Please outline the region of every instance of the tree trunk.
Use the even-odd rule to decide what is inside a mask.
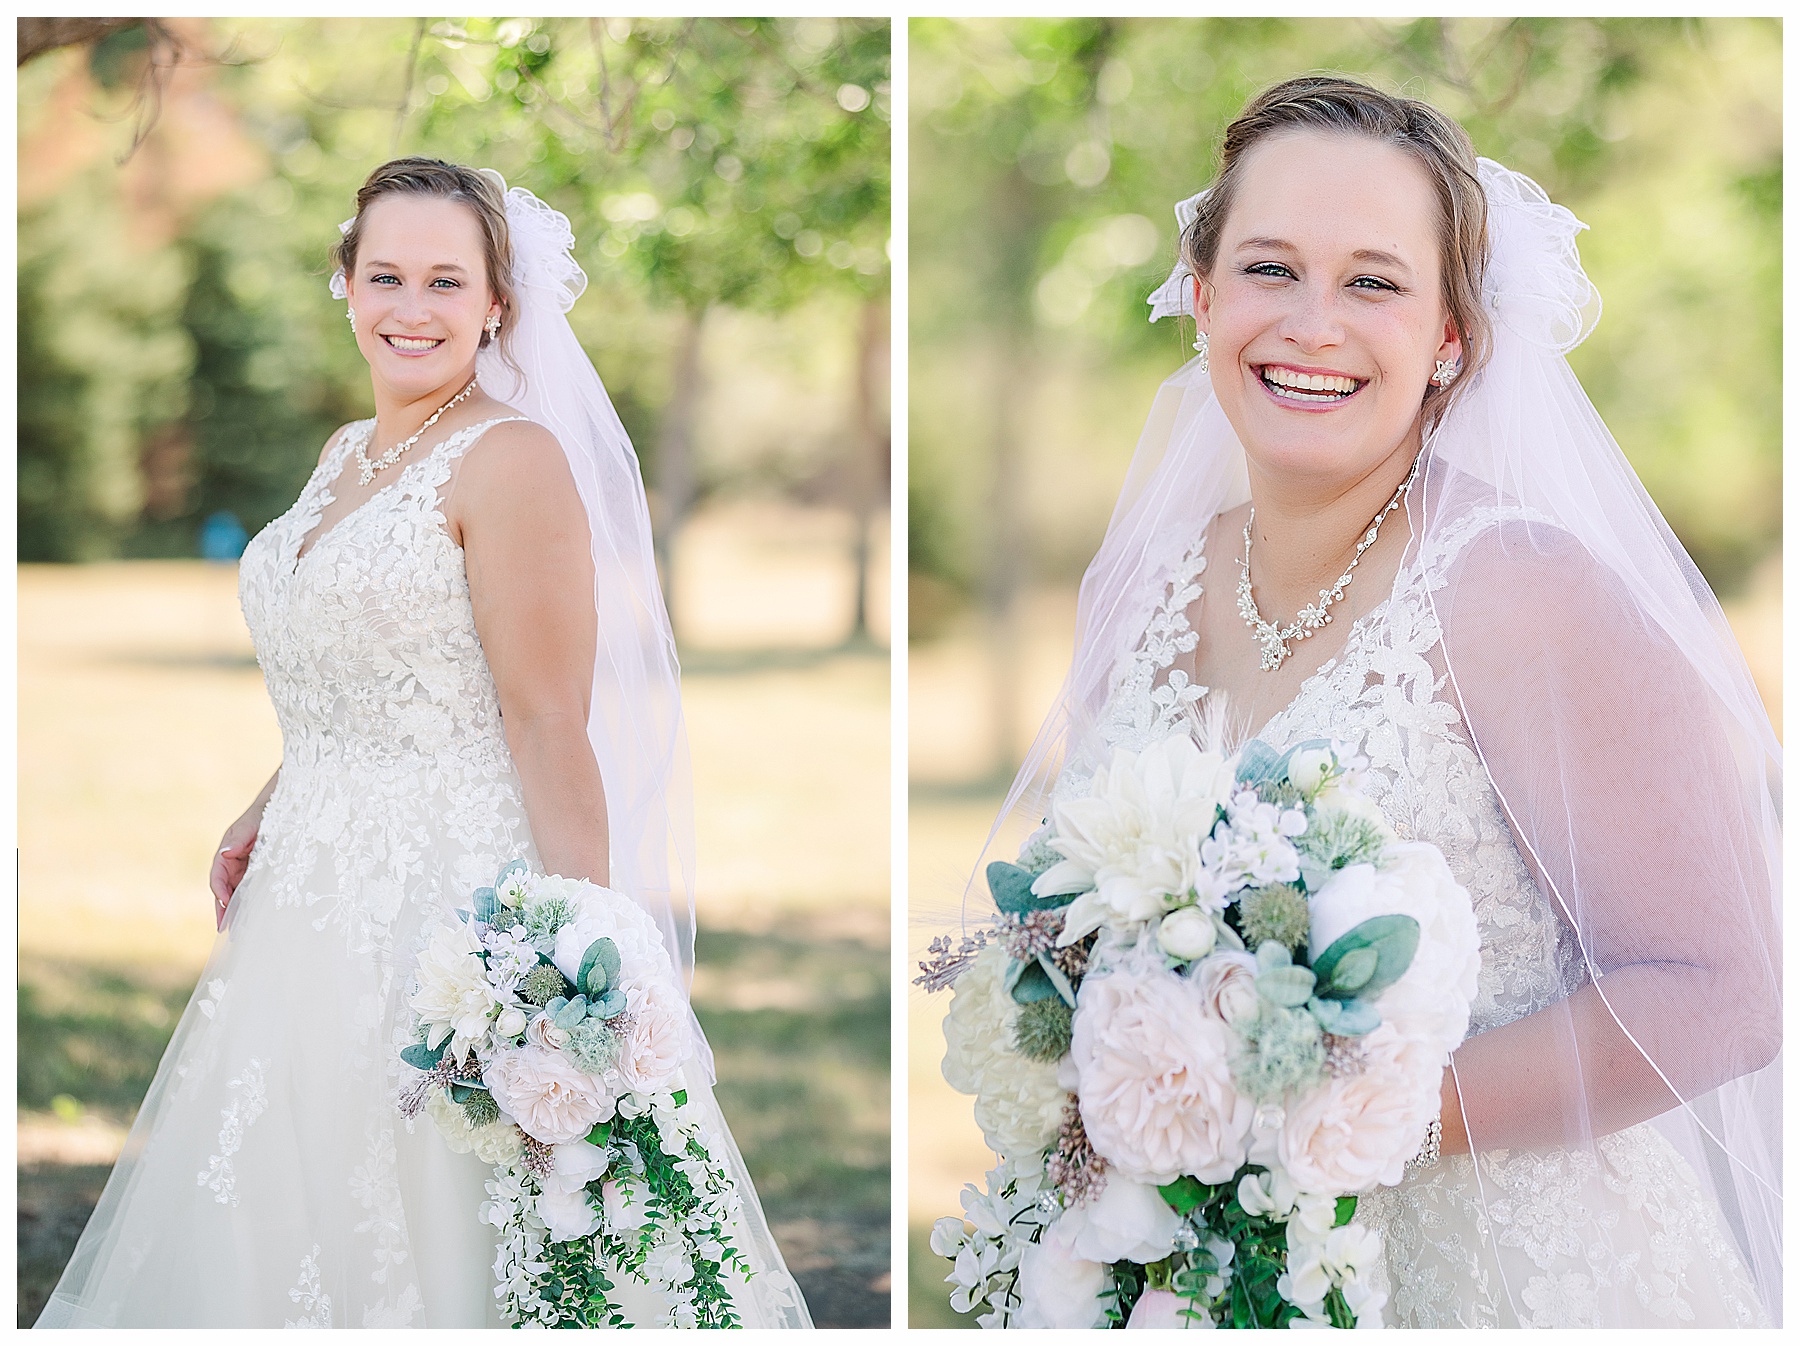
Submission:
[[[855,616],[849,643],[858,644],[868,642],[868,597],[871,563],[869,538],[872,521],[886,493],[890,479],[891,451],[890,398],[890,324],[888,300],[882,296],[868,298],[862,306],[856,376],[856,420],[857,430],[852,481],[856,522],[853,546],[855,577]]]
[[[660,518],[653,537],[666,608],[679,641],[673,565],[677,536],[693,506],[695,495],[694,430],[702,388],[701,349],[706,309],[702,307],[683,311],[676,346],[671,397],[662,420],[658,439],[654,475]]]

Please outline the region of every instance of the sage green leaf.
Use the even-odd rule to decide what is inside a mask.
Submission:
[[[621,961],[616,945],[610,938],[602,937],[593,941],[587,948],[580,963],[576,980],[577,986],[592,996],[603,995],[619,976]]]
[[[1337,962],[1334,968],[1330,985],[1332,992],[1343,995],[1353,995],[1363,990],[1376,973],[1379,963],[1379,955],[1376,949],[1368,947],[1350,949]]]
[[[502,885],[509,875],[516,873],[529,874],[529,866],[523,858],[515,858],[500,869],[494,884],[495,889]]]
[[[1038,959],[1017,964],[1019,971],[1010,988],[1011,995],[1015,1002],[1023,1004],[1058,997],[1060,993],[1055,985],[1046,974],[1042,964]]]
[[[1045,976],[1055,988],[1057,993],[1072,1009],[1075,1005],[1076,993],[1068,979],[1053,961],[1049,953],[1041,951],[1036,955],[1036,960]]]
[[[1285,770],[1282,766],[1283,759],[1267,744],[1259,740],[1250,740],[1240,751],[1236,778],[1239,783],[1253,788],[1265,782],[1284,778]]]
[[[1378,1027],[1381,1021],[1379,1013],[1374,1006],[1360,999],[1322,999],[1315,997],[1307,1002],[1307,1007],[1324,1031],[1340,1036],[1361,1036]]]
[[[482,922],[492,922],[499,910],[500,906],[494,887],[483,887],[475,890],[473,897],[473,908],[475,917]]]
[[[551,1016],[557,1027],[567,1031],[573,1030],[585,1019],[587,1012],[587,1002],[585,996],[579,994]]]
[[[1313,969],[1318,978],[1322,996],[1344,999],[1351,995],[1370,1000],[1399,979],[1410,965],[1418,947],[1420,928],[1415,918],[1400,914],[1388,914],[1365,920],[1340,937],[1313,960]],[[1373,950],[1377,956],[1376,968],[1353,992],[1340,990],[1337,975],[1340,962],[1353,952],[1362,949]]]
[[[587,1011],[588,1017],[595,1017],[603,1019],[609,1019],[623,1012],[627,1003],[626,993],[623,987],[613,987],[597,1000],[590,1001]]]
[[[1256,979],[1257,994],[1273,1003],[1288,1008],[1297,1008],[1306,1004],[1314,992],[1315,974],[1309,969],[1297,966],[1283,966],[1263,972]]]
[[[450,1094],[453,1101],[458,1104],[462,1104],[475,1094],[484,1091],[479,1085],[467,1085],[459,1083],[452,1083],[449,1087]]]
[[[1030,890],[1035,878],[1030,871],[1004,861],[994,861],[987,866],[986,876],[990,891],[997,908],[1003,913],[1017,915],[1064,906],[1073,899],[1074,894],[1068,894],[1039,897]]]
[[[415,1043],[402,1050],[401,1057],[405,1063],[421,1071],[429,1071],[441,1061],[449,1042],[447,1037],[435,1047],[430,1046],[425,1043]]]

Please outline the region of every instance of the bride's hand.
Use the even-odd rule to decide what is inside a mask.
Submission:
[[[223,835],[221,847],[215,854],[209,881],[214,900],[216,925],[221,931],[229,904],[246,871],[250,855],[254,847],[260,825],[261,809],[255,808],[235,821]]]

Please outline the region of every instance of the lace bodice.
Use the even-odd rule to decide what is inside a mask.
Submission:
[[[1758,1324],[1763,1316],[1736,1250],[1690,1168],[1650,1122],[1599,1139],[1592,1149],[1488,1152],[1480,1165],[1461,1155],[1363,1197],[1358,1216],[1384,1236],[1390,1324],[1421,1327],[1594,1325],[1620,1301],[1638,1304],[1642,1323]],[[1569,995],[1587,979],[1575,938],[1537,886],[1517,849],[1497,795],[1448,687],[1431,593],[1443,586],[1459,553],[1486,529],[1528,513],[1488,507],[1471,513],[1400,569],[1389,596],[1353,624],[1342,651],[1316,671],[1256,735],[1278,749],[1314,737],[1351,742],[1369,762],[1364,786],[1402,836],[1435,843],[1470,894],[1480,933],[1481,963],[1470,1034],[1491,1031]],[[1102,747],[1136,750],[1183,728],[1211,693],[1173,665],[1199,641],[1186,615],[1203,590],[1203,534],[1175,565],[1146,576],[1148,620],[1139,645],[1115,668],[1098,726]],[[1084,793],[1097,753],[1075,758],[1057,783],[1058,796]]]
[[[1471,896],[1482,939],[1482,966],[1470,1030],[1477,1033],[1507,1023],[1569,994],[1585,977],[1573,935],[1553,911],[1519,855],[1492,785],[1472,745],[1460,713],[1446,691],[1437,621],[1429,600],[1462,548],[1503,516],[1486,509],[1445,533],[1435,552],[1414,557],[1397,575],[1391,595],[1353,624],[1342,652],[1322,666],[1256,735],[1278,748],[1310,738],[1334,738],[1354,743],[1370,763],[1364,786],[1403,836],[1435,843]],[[1100,725],[1106,746],[1137,750],[1177,730],[1210,692],[1171,666],[1198,643],[1186,614],[1202,593],[1204,533],[1167,579],[1138,649],[1118,667]],[[1080,789],[1078,776],[1061,787]]]
[[[252,861],[278,875],[277,904],[334,890],[340,897],[323,917],[343,927],[358,952],[389,951],[401,890],[418,877],[418,857],[446,829],[479,856],[522,843],[522,797],[502,728],[497,694],[475,627],[463,554],[446,530],[441,496],[460,458],[492,425],[525,418],[504,416],[458,430],[329,527],[314,536],[353,448],[372,436],[374,421],[353,423],[321,462],[293,507],[256,536],[240,565],[240,599],[284,739],[281,772]],[[374,868],[320,886],[313,871],[325,862]],[[492,877],[472,871],[447,877],[466,890]]]

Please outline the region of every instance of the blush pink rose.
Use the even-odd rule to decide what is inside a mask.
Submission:
[[[553,1145],[582,1139],[599,1123],[614,1116],[615,1105],[602,1080],[576,1067],[564,1054],[529,1045],[496,1053],[483,1072],[483,1081],[500,1109],[536,1140]]]
[[[1308,1091],[1289,1104],[1276,1145],[1279,1162],[1299,1188],[1305,1191],[1351,1193],[1402,1181],[1405,1162],[1417,1153],[1427,1126],[1440,1104],[1441,1071],[1428,1055],[1400,1051],[1394,1030],[1385,1025],[1366,1039],[1366,1066],[1362,1072],[1329,1080],[1321,1087]]]
[[[1184,1310],[1192,1309],[1192,1303],[1172,1291],[1151,1289],[1141,1295],[1126,1323],[1127,1329],[1204,1329],[1217,1327],[1201,1310],[1199,1319],[1187,1316]]]
[[[660,981],[628,986],[627,1003],[631,1021],[617,1064],[621,1080],[632,1092],[652,1094],[671,1088],[691,1048],[685,1004]]]

